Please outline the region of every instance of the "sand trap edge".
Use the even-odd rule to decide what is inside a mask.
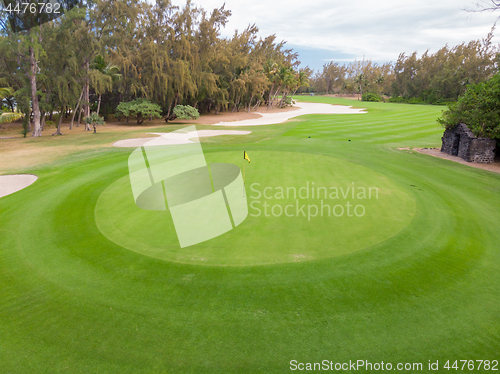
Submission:
[[[19,191],[33,184],[37,179],[38,181],[38,176],[31,174],[12,174],[8,175],[0,175],[0,198],[4,197]]]

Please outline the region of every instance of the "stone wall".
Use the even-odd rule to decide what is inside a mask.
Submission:
[[[442,143],[441,152],[443,152],[447,154],[452,154],[453,143],[454,139],[454,132],[450,130],[445,130],[445,131],[442,138]]]
[[[492,139],[484,138],[476,138],[471,140],[468,153],[465,160],[470,162],[487,163],[493,163],[495,159],[496,140]]]
[[[477,138],[465,124],[460,124],[452,128],[445,131],[442,138],[442,145],[441,152],[460,157],[469,162],[490,163],[494,162],[495,156],[496,140],[487,138]]]

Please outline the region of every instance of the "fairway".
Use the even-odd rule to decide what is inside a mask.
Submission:
[[[39,176],[35,185],[0,199],[0,373],[281,373],[290,371],[290,361],[307,362],[365,360],[373,362],[416,363],[440,362],[440,367],[448,360],[500,360],[500,175],[399,148],[439,146],[443,130],[435,121],[444,107],[434,106],[359,102],[345,99],[300,96],[299,100],[366,107],[366,114],[319,114],[296,117],[282,124],[236,128],[252,134],[215,136],[200,139],[207,163],[233,163],[243,168],[243,151],[247,151],[252,161],[246,165],[245,183],[250,215],[239,226],[219,237],[181,249],[168,211],[148,211],[137,208],[131,192],[127,161],[133,149],[112,147],[112,143],[125,137],[117,132],[62,139],[63,143],[95,144],[95,151],[86,150],[34,168],[14,171]],[[309,215],[307,206],[346,205],[347,201],[364,207],[364,215]],[[306,205],[304,214],[296,212],[297,197],[280,195],[280,188],[298,191],[308,186],[310,195],[297,203]],[[363,198],[357,193],[376,188],[378,198]],[[28,141],[41,147],[50,146],[50,137]],[[312,195],[312,185],[328,189],[328,195]],[[276,209],[257,214],[265,201]],[[160,126],[158,132],[174,131],[179,126]],[[284,215],[285,206],[294,205],[293,216]],[[337,186],[340,197],[329,196]]]

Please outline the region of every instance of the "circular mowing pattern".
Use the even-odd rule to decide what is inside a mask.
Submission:
[[[125,248],[149,256],[169,261],[194,264],[243,266],[306,261],[348,254],[380,242],[395,235],[410,223],[416,211],[416,205],[412,196],[388,178],[363,166],[343,160],[319,155],[289,152],[252,151],[252,164],[246,166],[246,191],[249,209],[249,214],[245,221],[232,230],[216,238],[181,249],[169,211],[151,211],[140,209],[135,205],[128,176],[115,181],[101,194],[96,205],[95,215],[98,228],[108,239]],[[227,162],[242,166],[241,152],[219,152],[205,155],[208,163]]]

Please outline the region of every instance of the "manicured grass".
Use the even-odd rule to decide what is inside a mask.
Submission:
[[[163,211],[149,211],[140,209],[135,205],[128,175],[119,179],[102,193],[96,205],[96,221],[99,229],[107,238],[124,247],[149,256],[178,262],[209,265],[251,265],[301,261],[336,256],[359,250],[395,235],[410,223],[415,212],[415,200],[400,185],[365,167],[336,158],[297,152],[274,152],[257,150],[251,153],[254,163],[247,166],[247,194],[250,214],[245,221],[235,229],[214,239],[186,248],[180,248],[170,214]],[[226,152],[210,152],[206,158],[208,162],[242,164],[241,151]]]
[[[499,360],[500,344],[500,175],[412,152],[400,151],[396,147],[438,146],[442,130],[435,121],[442,107],[359,102],[319,97],[301,99],[367,107],[367,115],[309,115],[281,125],[252,127],[252,136],[211,138],[203,145],[207,160],[240,163],[241,150],[247,150],[253,162],[247,166],[247,180],[271,186],[303,186],[308,181],[327,186],[340,186],[353,181],[371,185],[378,177],[381,188],[397,192],[399,199],[384,200],[368,202],[365,229],[357,232],[345,217],[336,222],[328,218],[249,217],[241,226],[218,238],[186,249],[214,259],[209,264],[174,257],[174,236],[167,226],[165,259],[146,256],[120,246],[96,221],[114,217],[111,211],[99,213],[100,204],[113,202],[106,193],[117,186],[117,198],[127,189],[118,181],[127,176],[127,158],[132,150],[105,148],[96,153],[84,152],[35,171],[40,179],[27,189],[0,199],[0,373],[279,373],[289,371],[289,360],[304,362],[366,360],[373,362],[423,362],[439,360],[441,367],[448,360]],[[134,227],[129,208],[123,212],[125,222]],[[290,258],[290,254],[307,254],[311,257]]]

